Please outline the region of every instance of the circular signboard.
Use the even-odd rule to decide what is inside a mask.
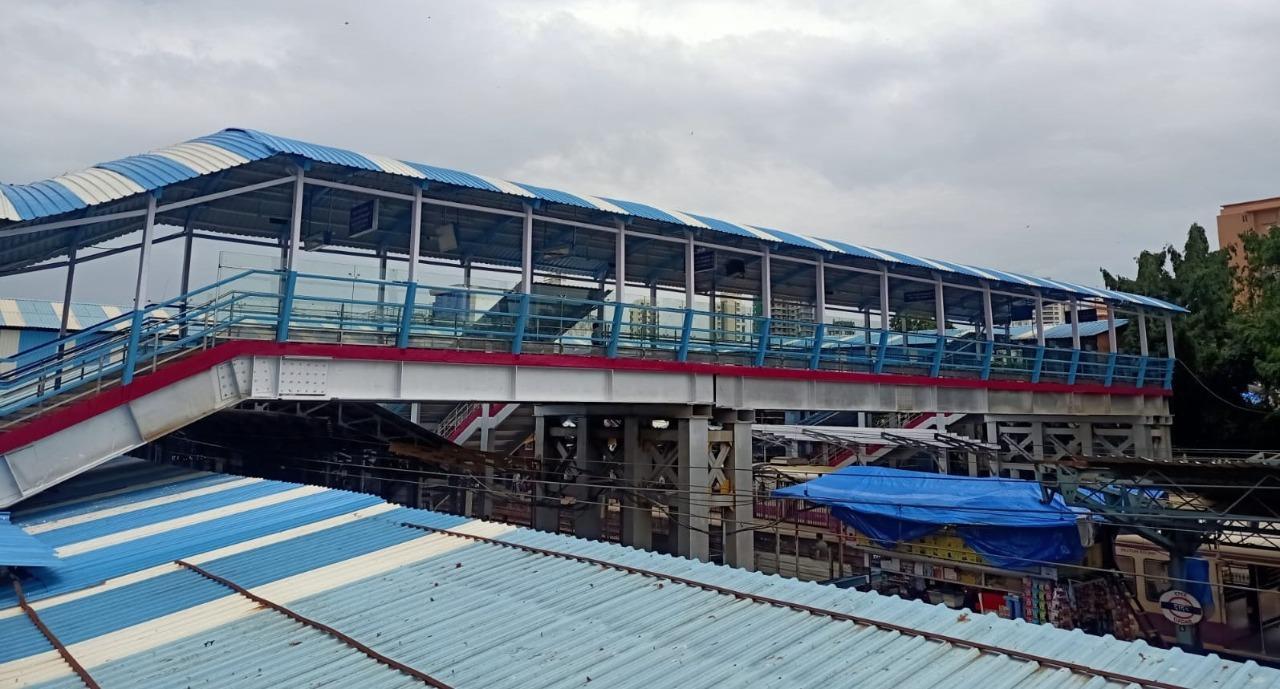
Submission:
[[[1172,622],[1179,625],[1196,625],[1203,619],[1203,608],[1195,597],[1184,591],[1174,589],[1166,592],[1159,598],[1159,605],[1165,617]]]

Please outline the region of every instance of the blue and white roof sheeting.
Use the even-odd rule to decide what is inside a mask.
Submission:
[[[58,551],[62,560],[55,568],[21,571],[31,606],[69,652],[104,687],[234,686],[272,688],[298,686],[420,687],[419,683],[327,636],[174,562],[182,559],[457,688],[554,687],[856,686],[865,689],[942,687],[964,689],[1006,686],[1121,688],[1123,683],[1025,660],[1032,655],[1179,686],[1242,689],[1280,689],[1280,671],[1011,620],[687,560],[610,544],[387,504],[370,496],[285,483],[141,465],[135,461],[109,465],[59,486],[59,495],[18,511],[15,522]],[[0,687],[77,687],[78,678],[3,589],[0,597]],[[432,527],[659,573],[722,588],[905,627],[916,633],[897,632],[589,563],[427,531],[409,525]],[[986,643],[1004,652],[981,652],[940,639],[937,635]]]
[[[813,250],[1016,285],[1060,291],[1086,298],[1097,298],[1165,311],[1186,312],[1182,307],[1149,297],[918,256],[792,232],[741,223],[636,202],[577,193],[328,146],[320,145],[249,129],[227,129],[220,132],[141,155],[101,164],[81,171],[25,185],[0,184],[0,221],[25,222],[88,208],[282,154],[324,163],[609,213],[625,217],[635,217]]]

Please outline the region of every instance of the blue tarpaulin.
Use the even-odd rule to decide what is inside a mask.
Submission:
[[[48,567],[56,565],[60,562],[52,547],[31,536],[19,527],[10,523],[9,513],[0,511],[0,566],[31,566]]]
[[[922,537],[947,525],[955,528],[959,536],[988,562],[1003,568],[1032,569],[1043,563],[1073,563],[1081,561],[1084,552],[1077,523],[1081,513],[1067,506],[1059,495],[1044,503],[1041,488],[1037,482],[1012,479],[951,476],[879,467],[849,466],[805,483],[774,490],[773,497],[801,499],[828,507],[838,519],[885,547]]]

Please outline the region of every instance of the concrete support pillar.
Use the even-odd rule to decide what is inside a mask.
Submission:
[[[539,471],[539,482],[535,487],[535,496],[540,500],[533,509],[532,520],[534,529],[554,532],[559,530],[559,507],[540,505],[547,492],[547,474]],[[535,441],[534,445],[535,461],[540,469],[545,468],[547,447],[549,439],[546,426],[546,417],[539,415],[535,415]]]
[[[771,250],[768,244],[762,244],[761,267],[761,308],[760,313],[765,318],[770,318],[772,313],[772,289],[771,266]]]
[[[627,415],[623,421],[621,447],[623,466],[623,477],[625,485],[633,491],[630,498],[623,501],[622,514],[622,544],[645,550],[652,550],[652,506],[648,499],[650,493],[644,490],[646,482],[652,470],[651,457],[641,449],[639,437],[640,418],[634,415]]]
[[[726,510],[722,522],[724,526],[724,564],[750,570],[755,570],[753,516],[753,502],[752,443],[751,422],[738,422],[731,425],[733,448],[725,468],[730,480],[733,504]]]
[[[673,501],[676,507],[672,527],[676,534],[676,554],[689,558],[709,561],[709,472],[708,423],[706,418],[689,418],[678,420],[678,485]]]
[[[602,471],[600,456],[596,451],[591,431],[593,426],[591,417],[584,416],[577,419],[575,447],[575,464],[578,470],[577,481],[580,485],[575,487],[574,495],[580,503],[575,510],[575,534],[582,538],[597,540],[603,538],[603,522],[600,502],[604,500],[602,492],[593,485],[600,483]]]

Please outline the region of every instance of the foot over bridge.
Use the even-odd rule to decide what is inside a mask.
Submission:
[[[795,342],[761,342],[720,344],[679,330],[666,339],[638,335],[629,327],[583,336],[559,323],[554,300],[511,317],[509,328],[475,328],[481,313],[448,314],[457,321],[446,323],[435,304],[329,302],[299,286],[323,286],[331,280],[252,271],[185,296],[182,303],[165,303],[118,317],[130,326],[118,332],[111,320],[11,358],[37,361],[5,374],[0,439],[0,506],[5,506],[212,413],[251,399],[321,399],[426,402],[478,399],[501,403],[644,404],[740,410],[764,409],[894,411],[946,411],[985,415],[1077,415],[1123,419],[1167,416],[1166,389],[1045,380],[1033,384],[995,366],[987,377],[946,370],[937,375],[907,359],[880,363],[877,358],[896,356],[893,350],[873,351],[871,359],[823,355],[794,366]],[[246,291],[243,284],[266,280],[292,286],[292,295]],[[589,312],[604,310],[606,325],[616,320],[608,310],[643,309],[598,302]]]
[[[671,404],[745,411],[760,409],[962,412],[1010,417],[1165,419],[1173,368],[1173,317],[1185,309],[1153,298],[804,235],[617,199],[578,194],[232,128],[210,136],[26,185],[0,185],[0,274],[66,268],[60,337],[0,360],[0,506],[7,505],[192,420],[250,398],[637,404]],[[133,308],[120,316],[67,335],[76,265],[133,249],[138,257]],[[204,241],[249,243],[279,253],[278,269],[241,271],[191,290],[193,247]],[[179,296],[159,300],[149,285],[154,245],[174,240],[183,243]],[[310,254],[354,255],[378,266],[377,279],[338,277],[303,270]],[[511,278],[499,289],[477,288],[472,271]],[[423,266],[456,272],[461,280],[424,280]],[[402,279],[390,279],[388,263],[403,262]],[[91,250],[109,239],[125,245],[107,251]],[[1067,323],[1045,322],[1063,312]]]

